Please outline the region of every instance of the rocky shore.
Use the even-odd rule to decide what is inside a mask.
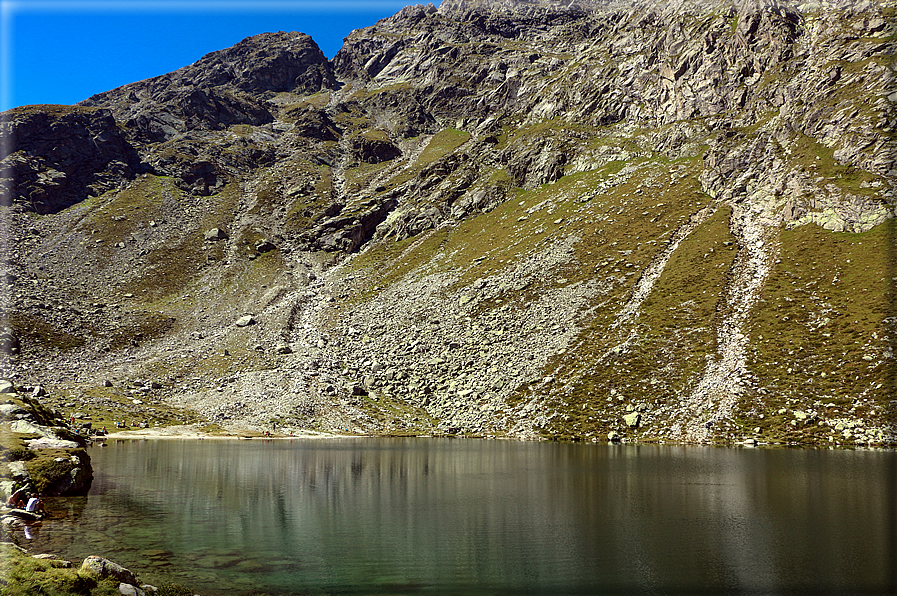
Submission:
[[[16,386],[8,380],[0,379],[0,493],[4,503],[16,491],[24,503],[31,497],[81,496],[88,494],[93,476],[90,458],[86,449],[89,441],[103,441],[107,437],[89,432],[89,425],[73,427],[58,413],[41,402],[48,396],[43,388]],[[84,591],[114,586],[122,596],[143,596],[150,594],[175,596],[178,592],[169,586],[160,591],[157,587],[139,582],[131,571],[103,557],[90,555],[78,566],[53,554],[29,554],[19,543],[27,543],[28,533],[41,527],[41,515],[26,515],[20,510],[4,507],[0,517],[0,582],[8,589],[15,590],[23,581],[32,588],[37,585],[71,586],[71,593],[89,593]],[[195,432],[185,436],[198,436]]]
[[[191,592],[178,587],[174,589],[169,586],[159,587],[140,582],[131,571],[105,558],[97,556],[89,556],[76,568],[72,562],[57,557],[51,554],[41,554],[31,555],[24,549],[11,542],[0,542],[0,579],[6,589],[15,590],[20,588],[51,587],[59,594],[119,594],[123,596],[191,596]]]
[[[39,493],[48,496],[70,496],[87,494],[93,477],[90,459],[85,449],[90,438],[70,426],[59,413],[43,405],[40,400],[46,393],[42,387],[16,387],[8,380],[0,379],[0,437],[2,441],[2,467],[0,471],[0,491],[7,497],[19,488],[25,487],[32,493]]]

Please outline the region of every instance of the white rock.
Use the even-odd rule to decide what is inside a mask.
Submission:
[[[43,437],[38,439],[32,440],[27,442],[27,445],[30,450],[51,449],[74,449],[79,447],[79,445],[73,441],[69,441],[47,437]]]
[[[236,325],[239,327],[245,327],[256,323],[256,320],[250,315],[246,315],[236,320]]]
[[[46,437],[49,433],[45,429],[35,425],[33,423],[26,420],[17,420],[10,425],[10,432],[24,434],[35,434],[42,437]]]
[[[146,595],[145,591],[133,585],[124,583],[120,583],[119,587],[119,591],[122,596],[144,596]]]
[[[26,413],[26,410],[19,406],[14,404],[0,404],[0,419],[11,419],[15,417]]]

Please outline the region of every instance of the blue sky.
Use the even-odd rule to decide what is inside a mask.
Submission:
[[[268,31],[301,31],[312,36],[327,56],[332,58],[351,30],[372,25],[379,19],[393,14],[407,4],[426,3],[426,0],[225,0],[0,0],[0,110],[31,104],[72,104],[98,93],[132,82],[163,74],[194,62],[209,52],[228,47],[249,36]]]

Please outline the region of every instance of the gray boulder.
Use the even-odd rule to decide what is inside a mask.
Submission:
[[[251,315],[246,315],[236,320],[236,325],[239,327],[245,327],[258,323]]]
[[[24,529],[25,523],[23,519],[10,515],[7,515],[0,517],[0,535],[5,539],[10,539],[15,533]]]
[[[135,575],[129,570],[107,559],[97,556],[89,556],[82,563],[81,570],[85,572],[96,576],[100,579],[104,579],[110,577],[123,583],[127,584],[136,585],[137,581]]]
[[[118,586],[119,592],[122,596],[145,596],[146,592],[142,589],[132,584],[123,582]]]
[[[0,326],[0,351],[12,354],[17,354],[19,351],[20,345],[18,337],[15,330],[11,327],[7,326]]]
[[[208,241],[216,241],[225,239],[229,238],[227,232],[221,229],[216,227],[209,230],[204,233],[204,239]]]
[[[80,447],[78,443],[71,441],[63,440],[47,436],[42,436],[41,438],[28,441],[28,448],[33,451],[45,449],[75,449]],[[21,421],[15,424],[21,424],[25,421]],[[46,434],[44,431],[40,434]],[[13,431],[16,432],[23,432],[21,431]]]
[[[37,425],[33,421],[27,420],[17,420],[11,424],[10,429],[12,433],[27,434],[33,434],[42,437],[46,437],[48,434],[45,429]]]
[[[266,239],[260,241],[255,244],[255,249],[258,254],[263,254],[272,251],[277,247],[270,241]]]
[[[13,420],[22,417],[27,414],[26,410],[20,406],[13,404],[0,404],[0,420]]]

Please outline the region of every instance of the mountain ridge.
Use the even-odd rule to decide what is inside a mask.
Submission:
[[[155,400],[231,429],[266,426],[362,433],[465,433],[479,435],[698,442],[741,441],[893,444],[895,433],[893,335],[894,126],[893,3],[658,2],[444,2],[440,6],[411,6],[349,36],[330,62],[307,35],[280,32],[256,35],[177,71],[94,96],[75,107],[15,109],[3,115],[4,136],[17,139],[4,156],[4,194],[17,205],[3,213],[15,241],[8,247],[13,300],[6,311],[22,347],[5,366],[29,380],[32,361],[63,367],[52,387],[104,407],[132,409],[128,396],[145,394],[134,378],[158,378]],[[39,143],[62,126],[81,127],[64,159]],[[83,158],[79,138],[109,139],[89,160]],[[40,304],[55,295],[62,317]],[[256,324],[235,326],[248,313]]]

